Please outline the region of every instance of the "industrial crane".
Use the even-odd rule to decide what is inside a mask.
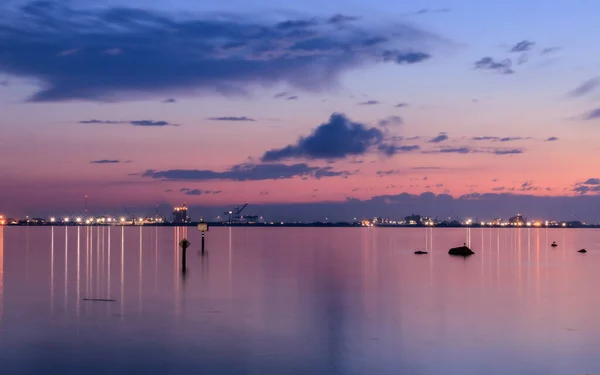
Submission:
[[[226,215],[228,215],[228,223],[237,222],[241,221],[241,213],[248,205],[248,203],[243,204],[245,205],[238,206],[231,210],[224,213]]]

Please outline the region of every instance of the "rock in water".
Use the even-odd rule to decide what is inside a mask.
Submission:
[[[582,249],[577,251],[580,253],[587,253],[587,250],[586,249]]]
[[[461,247],[452,248],[449,250],[449,254],[452,255],[467,256],[475,254],[471,249],[466,246],[459,246]]]

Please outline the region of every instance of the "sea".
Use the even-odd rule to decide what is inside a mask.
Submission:
[[[195,228],[159,227],[0,227],[0,374],[221,374],[362,375],[409,374],[413,375],[484,374],[572,375],[600,373],[600,229],[542,228],[292,228],[214,227],[206,234],[203,254],[201,235]],[[476,253],[467,258],[448,255],[449,248],[466,244]],[[190,241],[184,268],[179,243],[185,238]],[[429,254],[415,255],[414,250],[425,250]]]

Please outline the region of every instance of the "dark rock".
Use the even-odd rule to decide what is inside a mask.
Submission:
[[[467,256],[475,254],[471,249],[466,246],[459,246],[461,247],[452,248],[448,251],[450,255]]]
[[[551,245],[551,247],[555,248],[555,247],[559,246],[555,243],[557,242],[553,242]]]
[[[415,254],[429,254],[427,253],[429,252],[418,250],[413,253]]]
[[[580,253],[587,253],[587,250],[586,249],[582,249],[577,251]]]

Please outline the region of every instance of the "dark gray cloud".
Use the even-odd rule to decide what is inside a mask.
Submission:
[[[589,185],[600,185],[600,178],[591,178],[587,180],[582,184]]]
[[[525,152],[521,149],[495,149],[488,152],[498,155],[506,155],[521,154]]]
[[[431,58],[432,57],[428,53],[418,52],[404,52],[393,50],[389,50],[382,53],[383,61],[388,62],[392,61],[398,64],[413,64],[422,62]]]
[[[584,120],[593,120],[600,119],[600,108],[597,108],[585,114],[583,117]]]
[[[527,139],[528,138],[520,137],[503,137],[497,140],[500,142],[509,142],[521,140]]]
[[[520,154],[525,151],[521,149],[509,149],[487,148],[473,148],[464,146],[462,147],[443,147],[439,149],[435,150],[427,150],[422,153],[438,153],[442,154],[453,153],[459,154],[482,153],[486,153],[498,155],[503,155]]]
[[[134,121],[130,121],[130,124],[136,126],[153,127],[172,126],[175,124],[172,124],[166,121],[162,121],[142,120],[136,120]]]
[[[186,195],[198,196],[201,195],[214,195],[219,194],[222,192],[218,190],[217,191],[211,190],[190,189],[186,189],[184,193]]]
[[[335,113],[330,116],[329,121],[320,125],[309,135],[305,137],[300,137],[295,144],[291,144],[279,149],[275,149],[265,152],[261,159],[264,162],[269,162],[295,158],[316,159],[324,159],[331,160],[344,158],[348,156],[353,156],[362,155],[368,152],[373,146],[378,145],[383,141],[384,137],[382,131],[374,127],[370,128],[363,124],[350,121],[344,114]]]
[[[287,100],[296,100],[300,98],[297,96],[290,96],[285,99]]]
[[[376,100],[368,100],[368,101],[357,103],[357,105],[375,105],[380,104],[380,102]]]
[[[178,101],[174,98],[168,98],[170,99],[163,100],[163,103],[169,104],[170,103],[174,103]]]
[[[90,161],[91,164],[116,164],[121,163],[121,161],[116,159],[104,159],[100,160]]]
[[[120,7],[71,7],[72,2],[32,1],[14,10],[6,11],[0,19],[0,72],[34,80],[40,83],[40,90],[29,99],[37,102],[79,100],[124,100],[147,96],[162,96],[166,92],[219,94],[224,95],[245,94],[255,87],[285,84],[298,89],[316,91],[335,86],[342,72],[383,61],[407,64],[419,62],[431,57],[425,49],[444,42],[433,34],[401,23],[373,28],[352,22],[354,17],[337,15],[330,18],[310,18],[289,20],[277,23],[259,21],[259,17],[230,14],[204,14],[181,17],[151,10]]]
[[[512,60],[508,59],[497,61],[490,57],[484,57],[474,63],[474,68],[480,70],[489,70],[497,72],[501,74],[511,74],[515,72],[512,69]]]
[[[510,52],[526,52],[532,50],[536,43],[531,41],[525,40],[523,40],[515,45],[511,48]]]
[[[390,116],[383,119],[378,122],[378,126],[385,127],[393,125],[401,125],[405,122],[403,122],[403,118],[399,116]]]
[[[378,146],[378,150],[382,153],[387,156],[392,156],[397,154],[406,153],[414,151],[417,151],[421,149],[421,147],[417,145],[398,145],[382,143]]]
[[[173,126],[177,126],[179,125],[164,121],[142,120],[121,121],[101,120],[93,119],[91,120],[87,120],[79,121],[80,124],[126,124],[134,126],[147,127],[156,127]]]
[[[348,176],[352,172],[344,171],[336,171],[331,167],[311,167],[306,164],[295,164],[291,165],[279,164],[241,164],[236,165],[225,171],[201,170],[165,170],[159,171],[153,170],[149,170],[143,173],[142,176],[156,179],[176,181],[199,181],[218,180],[251,181],[289,179],[297,177],[306,177],[321,178],[325,177]]]
[[[213,117],[207,118],[208,120],[215,121],[221,121],[240,122],[252,122],[256,121],[255,119],[244,116],[239,117],[233,116],[226,116],[224,117]]]
[[[545,140],[547,142],[556,141],[560,140],[558,138],[553,136],[554,137],[550,137]]]
[[[579,97],[584,96],[592,92],[600,86],[600,77],[595,77],[582,83],[577,87],[571,91],[567,95],[570,97]]]
[[[530,138],[522,137],[507,137],[487,136],[480,136],[478,137],[472,137],[471,140],[476,141],[484,141],[505,142],[509,142],[523,140],[529,139]]]
[[[432,138],[427,142],[432,143],[440,143],[445,141],[449,138],[447,134],[445,133],[441,133],[436,136],[437,137]]]

